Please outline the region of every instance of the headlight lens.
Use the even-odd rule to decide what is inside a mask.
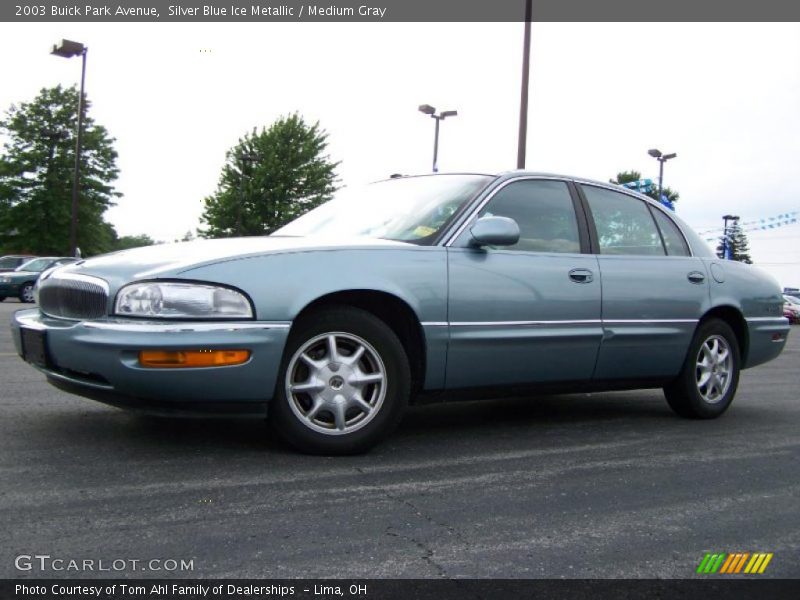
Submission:
[[[0,276],[0,282],[6,283],[10,283],[11,282],[11,278],[7,276]]]
[[[169,282],[144,282],[127,285],[118,292],[115,304],[115,314],[125,316],[139,316],[169,318],[253,318],[253,311],[247,298],[241,293],[231,289],[218,286],[200,284]]]

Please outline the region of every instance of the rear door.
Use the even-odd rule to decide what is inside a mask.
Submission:
[[[570,183],[555,179],[522,178],[508,181],[493,194],[448,248],[450,341],[448,354],[446,387],[451,388],[584,380],[591,379],[602,334],[600,318],[601,297],[597,258],[589,253],[588,230],[579,197]],[[470,247],[469,227],[477,217],[495,215],[513,218],[520,226],[521,236],[517,245],[503,247]]]
[[[705,265],[700,258],[692,257],[688,245],[679,228],[666,212],[634,196],[598,186],[582,184],[580,188],[585,199],[603,284],[602,305],[603,336],[595,374],[597,380],[668,378],[677,374],[680,370],[696,326],[709,301],[709,290]]]

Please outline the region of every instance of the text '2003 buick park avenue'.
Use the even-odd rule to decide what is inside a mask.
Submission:
[[[407,403],[427,398],[456,398],[466,389],[492,398],[501,394],[610,389],[663,388],[669,405],[682,417],[709,418],[721,415],[733,400],[741,370],[775,359],[784,347],[789,328],[778,283],[754,267],[718,259],[691,229],[657,203],[619,187],[567,177],[514,172],[496,176],[465,174],[397,178],[343,193],[267,237],[213,240],[145,248],[97,257],[43,274],[37,288],[39,308],[16,312],[11,325],[18,352],[63,390],[123,407],[162,412],[194,411],[267,414],[275,430],[302,451],[346,454],[365,450],[396,426]]]

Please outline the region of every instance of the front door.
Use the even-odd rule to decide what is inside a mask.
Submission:
[[[496,191],[475,218],[490,215],[510,217],[519,225],[521,236],[517,245],[502,247],[470,247],[469,224],[448,250],[449,272],[449,306],[448,317],[450,329],[446,387],[450,389],[467,387],[589,380],[592,375],[602,334],[601,317],[601,287],[597,257],[588,253],[588,236],[577,196],[563,180],[523,178],[511,181]]]

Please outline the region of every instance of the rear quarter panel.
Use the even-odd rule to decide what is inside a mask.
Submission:
[[[778,356],[784,347],[789,328],[788,320],[783,319],[783,301],[781,287],[773,277],[756,267],[734,261],[705,259],[710,275],[711,307],[733,307],[741,313],[747,325],[748,341],[747,353],[743,362],[743,368],[749,368],[768,361]]]

